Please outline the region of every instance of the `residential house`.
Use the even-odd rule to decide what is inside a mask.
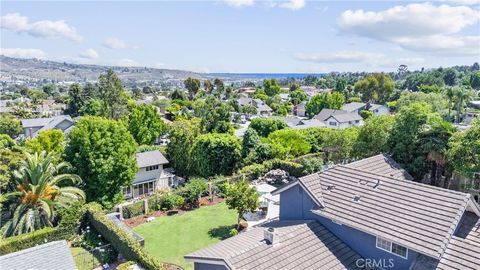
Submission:
[[[279,96],[283,102],[289,101],[290,99],[290,98],[289,94],[285,93],[280,93]]]
[[[306,115],[306,102],[302,102],[294,106],[294,115],[298,116],[299,117],[305,117]]]
[[[471,111],[467,111],[469,112],[466,112],[464,118],[464,122],[466,125],[470,125],[474,119],[479,117],[480,113],[480,112]]]
[[[28,138],[35,138],[40,131],[51,129],[58,129],[64,132],[64,133],[68,133],[70,129],[74,126],[75,122],[69,115],[60,115],[52,117],[44,118],[21,119],[22,126],[24,130],[24,136]]]
[[[258,116],[259,115],[266,116],[272,115],[273,111],[266,103],[259,99],[254,99],[246,97],[242,97],[238,99],[238,102],[240,106],[251,105],[255,107],[256,107]]]
[[[292,116],[284,116],[286,117],[280,116],[271,116],[268,118],[271,118],[285,121],[288,127],[296,129],[303,129],[317,127],[326,127],[326,125],[322,122],[316,119],[303,119],[298,117]]]
[[[124,197],[128,199],[135,198],[154,193],[157,189],[173,187],[177,186],[178,184],[177,180],[171,168],[164,168],[169,162],[160,151],[156,150],[139,153],[136,156],[138,171],[131,186],[123,187],[123,191]]]
[[[65,240],[60,241],[54,241],[26,249],[0,256],[0,268],[6,270],[39,269],[62,270],[76,270],[77,268],[68,244]]]
[[[384,115],[389,113],[389,108],[384,105],[369,103],[353,102],[345,104],[342,108],[342,110],[349,112],[354,112],[358,114],[363,110],[368,110],[372,112],[374,116],[377,116]]]
[[[346,128],[350,127],[363,125],[363,119],[358,113],[354,112],[350,112],[343,110],[326,109],[322,109],[322,111],[313,118],[318,120],[324,123],[326,127],[333,128]]]
[[[388,156],[379,155],[364,160],[345,165],[338,165],[317,173],[303,177],[276,190],[271,194],[280,196],[280,209],[279,220],[259,226],[219,243],[186,255],[184,259],[194,262],[195,269],[392,269],[430,270],[439,269],[480,269],[480,208],[472,199],[470,194],[444,189],[407,180],[404,171],[398,168]]]

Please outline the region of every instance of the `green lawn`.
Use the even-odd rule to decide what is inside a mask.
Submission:
[[[186,269],[193,269],[193,264],[186,262],[183,258],[184,255],[218,242],[228,237],[230,229],[235,227],[237,220],[236,212],[228,209],[224,203],[220,203],[212,206],[206,206],[177,216],[163,217],[157,218],[152,222],[143,224],[133,229],[145,239],[145,244],[146,250],[164,262],[174,263],[182,266]]]
[[[90,253],[88,251],[81,247],[73,247],[70,249],[73,256],[74,256],[74,260],[78,270],[90,270],[100,265],[101,265],[100,261],[96,258]]]

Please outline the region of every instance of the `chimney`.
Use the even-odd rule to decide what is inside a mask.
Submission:
[[[279,244],[280,239],[279,238],[278,232],[274,229],[276,228],[269,227],[264,230],[264,240],[265,240],[267,244],[275,246],[275,245]]]

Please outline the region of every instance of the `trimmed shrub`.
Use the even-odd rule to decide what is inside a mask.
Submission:
[[[166,267],[162,263],[145,251],[141,245],[129,234],[120,228],[109,218],[105,214],[99,204],[95,203],[91,203],[87,205],[87,215],[91,224],[114,248],[118,252],[124,256],[127,260],[136,261],[147,269],[151,270],[164,269]]]
[[[72,229],[72,227],[58,227],[54,228],[50,227],[47,227],[33,232],[10,237],[0,240],[0,255],[14,252],[46,243],[52,241],[54,241],[72,238],[76,235],[76,228]]]
[[[240,170],[239,170],[238,174],[242,174],[246,176],[246,178],[252,180],[262,176],[266,173],[268,172],[268,168],[266,168],[266,166],[262,164],[253,164],[245,167]]]
[[[130,218],[141,215],[145,213],[144,201],[142,200],[123,207],[123,217],[128,219],[129,218]]]
[[[287,172],[292,176],[297,177],[299,177],[303,175],[303,166],[300,164],[294,162],[281,160],[277,159],[273,159],[275,160],[271,160],[264,162],[265,167],[268,168],[268,172],[269,171],[273,169],[279,169],[283,170]]]
[[[135,266],[135,262],[131,261],[126,261],[128,262],[123,263],[119,265],[118,265],[116,269],[119,270],[130,270],[134,269],[133,266],[134,264]]]

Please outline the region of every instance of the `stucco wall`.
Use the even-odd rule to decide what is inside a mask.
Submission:
[[[376,248],[376,237],[345,225],[340,225],[328,219],[315,214],[310,211],[314,206],[313,202],[306,192],[302,191],[299,185],[285,191],[280,194],[280,220],[315,220],[322,224],[340,239],[348,245],[365,259],[371,259],[377,262],[381,260],[385,269],[408,269],[413,261],[417,257],[417,253],[409,249],[407,259],[402,258],[394,254]]]

